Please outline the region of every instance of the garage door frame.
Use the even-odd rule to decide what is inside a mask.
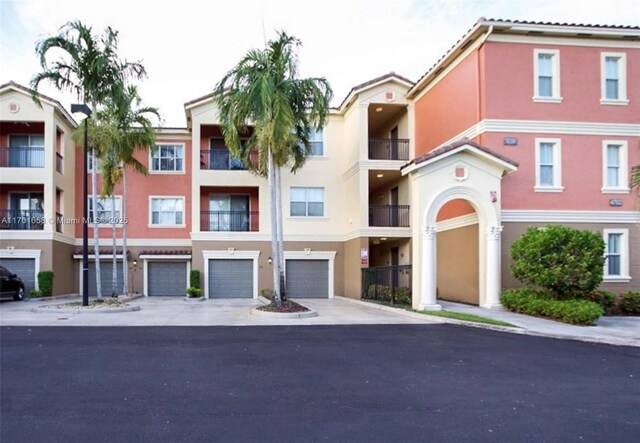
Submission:
[[[253,263],[253,299],[258,299],[258,259],[261,251],[236,251],[233,247],[226,250],[213,250],[203,251],[204,265],[204,294],[206,299],[210,299],[209,290],[209,260],[214,259],[235,260],[244,260],[251,259]]]
[[[188,286],[189,288],[191,265],[191,255],[151,255],[145,254],[139,256],[139,260],[143,260],[143,294],[147,297],[149,296],[148,283],[148,279],[149,275],[148,270],[148,266],[150,262],[168,262],[185,263],[186,261],[187,267],[185,282],[185,291]]]
[[[334,287],[335,276],[334,275],[335,270],[334,268],[336,251],[316,251],[307,250],[303,251],[284,251],[285,267],[285,282],[286,280],[286,260],[328,260],[328,297],[329,299],[333,298],[335,294]]]
[[[36,290],[39,290],[38,280],[37,276],[40,271],[40,263],[42,250],[38,249],[16,249],[11,246],[6,248],[0,249],[0,258],[5,259],[34,259],[34,286]]]

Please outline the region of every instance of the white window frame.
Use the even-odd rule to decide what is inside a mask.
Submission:
[[[186,228],[186,200],[185,196],[161,195],[150,195],[148,198],[148,228]],[[166,200],[170,199],[175,200],[182,200],[182,224],[153,224],[153,200],[159,200]]]
[[[123,203],[122,195],[115,195],[113,196],[116,200],[116,213],[115,217],[118,221],[122,222],[122,201]],[[93,214],[92,206],[93,202],[93,195],[88,195],[88,212],[89,220],[92,220]],[[111,201],[112,197],[108,196],[103,198],[98,195],[98,201]],[[112,223],[98,223],[98,227],[112,226]],[[116,227],[122,227],[122,223],[116,223]],[[107,216],[109,219],[112,215],[109,213]],[[93,226],[93,221],[88,225]]]
[[[165,141],[161,142],[156,142],[156,153],[160,152],[160,146],[182,146],[182,168],[179,170],[163,170],[159,169],[157,170],[153,168],[154,153],[150,149],[149,156],[149,167],[148,169],[150,174],[166,175],[185,174],[186,170],[186,143],[176,142]]]
[[[601,55],[601,98],[600,103],[604,105],[626,105],[630,102],[627,98],[627,72],[626,53],[602,52]],[[614,57],[618,59],[618,70],[619,74],[618,83],[618,99],[611,99],[606,97],[606,57]]]
[[[536,138],[535,141],[535,192],[561,192],[565,189],[562,185],[562,158],[561,139],[543,138]],[[542,143],[548,143],[553,145],[553,185],[542,185],[540,182],[540,147]]]
[[[619,194],[626,194],[630,193],[630,189],[628,185],[628,142],[625,140],[603,140],[602,145],[602,193]],[[608,185],[607,181],[608,177],[607,148],[612,145],[619,146],[619,155],[618,186],[613,187]]]
[[[630,282],[631,278],[629,274],[629,240],[628,229],[603,229],[603,238],[605,242],[605,256],[608,256],[608,240],[610,234],[616,234],[620,235],[620,275],[609,275],[608,270],[608,263],[605,259],[603,278],[603,282]]]
[[[534,74],[533,78],[534,86],[534,92],[533,101],[543,103],[562,103],[562,98],[560,90],[560,51],[556,49],[534,49],[533,54],[533,70]],[[538,76],[539,74],[539,68],[538,61],[539,55],[552,55],[552,96],[540,96]]]
[[[290,186],[289,189],[289,217],[296,219],[322,219],[327,218],[327,209],[326,198],[327,194],[326,192],[326,188],[322,186]],[[323,215],[316,216],[314,215],[291,215],[292,191],[294,189],[306,189],[304,190],[313,189],[322,189],[323,193]],[[308,205],[309,201],[305,200],[306,205],[307,203],[306,211],[308,214]]]
[[[319,139],[309,139],[310,144],[311,143],[316,142],[321,142],[322,144],[322,154],[320,155],[315,155],[312,153],[310,153],[309,158],[321,158],[326,157],[326,152],[325,148],[326,146],[325,137],[325,133],[324,128],[320,128],[319,130],[321,134],[321,138]],[[314,128],[313,131],[315,136],[317,132]]]

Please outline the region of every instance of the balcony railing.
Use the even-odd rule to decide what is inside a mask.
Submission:
[[[362,289],[361,298],[394,304],[411,304],[412,300],[412,265],[405,265],[374,267],[362,269]]]
[[[44,147],[18,146],[20,147],[0,147],[0,167],[12,167],[35,168],[40,168],[44,167]]]
[[[241,160],[231,155],[230,151],[227,149],[214,149],[210,150],[201,150],[200,165],[202,170],[246,170],[247,168]],[[251,152],[249,158],[252,165],[257,165],[258,159],[258,152]]]
[[[206,232],[219,232],[223,231],[246,232],[253,232],[258,231],[259,211],[203,211],[201,214],[201,231]]]
[[[60,153],[56,153],[56,171],[62,174],[63,172],[63,157]]]
[[[44,213],[43,211],[31,210],[16,210],[2,209],[0,212],[0,230],[43,230],[45,222]]]
[[[410,205],[369,205],[369,227],[410,227]]]
[[[409,139],[398,139],[376,138],[369,138],[369,159],[376,160],[409,160]]]

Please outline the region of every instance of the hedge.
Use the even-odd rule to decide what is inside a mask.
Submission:
[[[590,325],[603,314],[603,309],[599,304],[591,301],[574,299],[570,300],[557,300],[544,293],[536,291],[530,288],[506,289],[501,296],[501,301],[504,307],[510,311],[531,315],[545,317],[571,324],[582,325]]]
[[[42,294],[42,296],[51,296],[53,292],[53,285],[54,273],[51,271],[41,271],[37,274],[39,290]]]
[[[622,311],[628,314],[640,314],[640,292],[636,291],[630,291],[620,295],[619,304],[621,311]]]
[[[188,286],[195,288],[200,288],[200,271],[196,269],[197,270],[191,270],[189,279],[190,281],[190,285]]]

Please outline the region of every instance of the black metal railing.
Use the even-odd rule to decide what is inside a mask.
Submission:
[[[62,174],[63,172],[63,157],[60,153],[56,153],[56,171]]]
[[[44,167],[44,147],[18,146],[20,147],[0,147],[0,167],[15,167],[38,168]]]
[[[43,211],[31,210],[14,210],[4,209],[0,211],[0,230],[43,230],[45,222],[44,213]]]
[[[56,212],[56,224],[55,222],[56,228],[56,232],[61,233],[63,232],[63,215],[60,213]]]
[[[244,170],[248,169],[243,161],[233,156],[228,149],[214,149],[210,150],[201,150],[200,163],[200,168],[203,170]],[[249,157],[250,164],[252,168],[257,166],[259,157],[257,152],[251,152]]]
[[[238,232],[253,232],[258,231],[259,215],[259,211],[203,211],[201,214],[201,231],[207,232],[233,231]]]
[[[410,205],[369,205],[369,227],[410,227]]]
[[[362,289],[361,298],[364,299],[393,304],[411,304],[412,300],[412,265],[400,265],[396,266],[371,267],[362,269]]]
[[[376,160],[409,160],[409,139],[399,139],[377,138],[369,138],[369,159]]]

